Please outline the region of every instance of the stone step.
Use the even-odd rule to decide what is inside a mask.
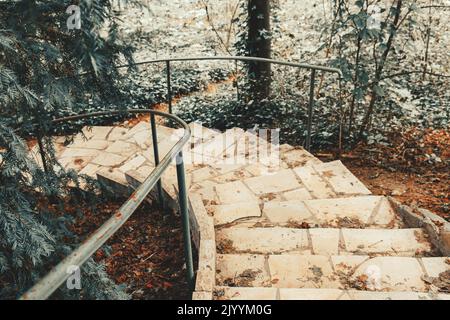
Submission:
[[[333,161],[335,162],[323,163],[317,165],[295,168],[294,171],[301,181],[304,186],[311,192],[316,199],[320,199],[356,195],[369,195],[372,193],[343,165],[341,161]]]
[[[67,170],[73,169],[81,174],[85,174],[95,178],[98,172],[106,172],[106,175],[114,177],[114,172],[120,169],[121,174],[118,182],[122,183],[126,182],[123,172],[143,163],[142,155],[152,146],[150,123],[141,122],[132,128],[122,127],[95,126],[83,128],[81,132],[74,137],[72,142],[68,145],[64,146],[62,141],[57,139],[54,144],[57,148],[57,157],[62,166]],[[162,126],[158,126],[158,131],[162,142],[169,140],[173,130]]]
[[[188,186],[192,192],[205,193],[215,193],[208,190],[223,189],[220,185],[224,185],[230,183],[234,185],[239,184],[240,180],[256,177],[262,174],[276,173],[280,170],[289,173],[295,180],[295,174],[290,170],[283,169],[281,166],[271,166],[271,164],[257,163],[249,164],[248,159],[244,159],[242,163],[233,163],[233,155],[229,154],[229,159],[226,157],[229,150],[235,150],[237,148],[233,143],[239,142],[242,137],[248,137],[249,133],[245,133],[241,130],[235,129],[222,134],[213,133],[209,136],[211,139],[205,143],[197,144],[193,148],[184,151],[186,172],[188,182]],[[125,175],[128,181],[136,185],[143,182],[150,175],[150,170],[141,170],[139,167],[129,171]],[[166,190],[176,196],[177,182],[175,174],[165,174],[163,180]],[[302,156],[303,161],[316,163],[322,163],[307,152],[302,149],[289,148],[284,145],[280,150],[288,150]],[[218,146],[222,146],[226,144],[225,137],[233,142],[228,144],[228,150],[222,150],[224,153],[217,158],[209,158],[208,153]],[[301,189],[290,193],[291,197],[295,196],[299,197],[303,193],[304,198],[311,198],[307,190]],[[154,152],[151,149],[142,155],[150,161]],[[201,164],[204,159],[202,154],[195,153],[195,151],[202,152],[207,155],[207,164]],[[198,133],[200,129],[198,124],[194,124],[194,128]],[[148,168],[148,163],[144,165]],[[217,154],[222,153],[218,150]]]
[[[151,128],[150,122],[141,122],[131,128],[121,127],[104,127],[100,126],[83,128],[82,132],[74,137],[73,143],[64,148],[59,154],[58,159],[65,169],[73,169],[81,174],[96,178],[105,183],[119,192],[124,193],[128,192],[129,183],[125,173],[138,171],[142,182],[150,175],[155,166]],[[157,124],[158,141],[160,160],[164,157],[176,143],[180,136],[177,130]],[[210,137],[214,131],[192,124],[191,129],[197,135],[192,137],[190,146],[194,146],[198,143],[203,143],[202,137]],[[167,182],[167,188],[172,189],[171,183]],[[174,167],[169,176],[174,176]],[[197,133],[201,130],[201,134]]]
[[[408,291],[381,292],[350,290],[330,289],[300,289],[278,288],[250,288],[238,287],[234,288],[228,287],[215,287],[212,297],[216,300],[261,300],[265,301],[276,300],[293,300],[297,301],[328,300],[417,300],[450,300],[450,294],[427,293]]]
[[[337,161],[332,163],[306,166],[293,169],[278,169],[273,172],[260,168],[256,165],[250,166],[229,166],[229,171],[224,175],[219,175],[213,166],[205,167],[193,172],[195,184],[191,192],[200,194],[205,204],[225,205],[253,201],[258,201],[262,202],[273,201],[281,202],[285,201],[339,198],[354,196],[370,195],[371,193],[359,180],[346,169],[341,162]]]
[[[313,227],[342,228],[397,228],[403,225],[386,197],[380,196],[360,196],[358,197],[297,201],[280,202],[276,201],[265,203],[262,212],[264,217],[269,223],[280,226]]]
[[[389,229],[400,228],[404,225],[399,216],[397,216],[388,199],[382,196],[365,196],[344,198],[298,201],[280,201],[276,200],[265,202],[252,193],[242,182],[238,181],[230,184],[212,186],[209,193],[201,194],[209,214],[213,217],[217,227],[222,227],[233,223],[248,227],[287,227],[300,229],[311,228],[349,228],[353,229],[370,228],[382,228]],[[239,207],[246,208],[246,210],[239,210]],[[205,198],[213,199],[205,202]]]
[[[432,247],[422,229],[344,229],[312,229],[274,228],[255,228],[233,227],[217,230],[216,235],[217,246],[220,253],[227,254],[247,253],[256,254],[275,254],[292,253],[311,255],[359,255],[382,256],[407,256],[414,257],[432,255]]]
[[[276,174],[280,171],[286,170],[289,166],[280,159],[271,157],[254,160],[246,156],[236,158],[236,162],[230,161],[226,158],[210,159],[211,160],[192,172],[193,180],[194,183],[200,186],[203,182],[207,183],[211,182],[215,184],[222,184],[263,176],[270,176]],[[296,149],[292,151],[303,155],[301,159],[309,159],[304,161],[304,165],[311,165],[320,161],[303,149]]]
[[[183,151],[185,165],[189,171],[198,170],[197,178],[197,182],[213,177],[217,177],[243,166],[242,165],[226,164],[223,156],[227,150],[234,145],[239,137],[243,134],[243,130],[238,129],[228,130],[224,134],[204,127],[197,123],[190,123],[192,134],[191,141],[185,147]],[[181,137],[183,130],[174,133],[170,141],[170,148],[166,148],[160,145],[160,154],[162,149],[165,155],[164,149],[168,151]],[[154,158],[153,153],[153,149],[149,149],[145,156],[150,159]],[[207,170],[212,171],[206,175],[205,174]]]
[[[277,255],[265,255],[235,254],[233,255],[218,255],[216,265],[217,272],[216,281],[217,286],[238,287],[261,287],[284,288],[313,289],[363,290],[378,291],[403,291],[426,292],[436,290],[436,286],[442,285],[444,289],[448,284],[448,274],[450,270],[449,258],[378,257],[360,256],[330,256],[289,254]],[[447,283],[439,283],[439,276],[447,277]]]
[[[152,143],[151,128],[149,122],[141,122],[131,128],[123,127],[85,127],[80,134],[76,135],[72,144],[60,148],[58,158],[65,169],[71,169],[91,177],[97,177],[111,186],[122,191],[128,189],[127,171],[134,181],[143,182],[151,172],[150,168],[154,169],[154,155]],[[270,154],[266,157],[258,158],[256,163],[251,162],[252,150],[255,146],[264,148],[285,150],[289,153],[286,158],[288,162],[294,163],[294,155],[300,158],[295,164],[317,164],[321,162],[303,149],[295,149],[289,146],[278,147],[270,145],[264,140],[240,129],[232,129],[222,133],[205,128],[196,123],[191,123],[192,136],[190,142],[184,148],[185,163],[188,173],[196,183],[202,182],[227,183],[281,170],[281,165],[288,167],[287,163],[276,162],[279,158],[273,158]],[[160,160],[166,155],[182,135],[182,131],[158,125],[158,141]],[[177,187],[175,175],[166,174],[167,178],[165,185],[170,193],[176,196],[174,189]]]
[[[154,156],[152,142],[151,127],[149,122],[141,122],[133,127],[126,127],[96,126],[83,128],[81,133],[77,134],[70,145],[64,146],[60,138],[55,144],[58,159],[66,170],[72,169],[80,173],[93,177],[97,177],[119,187],[127,188],[126,171],[134,171],[142,167],[154,167]],[[214,178],[216,182],[222,183],[231,182],[261,174],[273,172],[272,162],[280,159],[269,156],[256,159],[258,163],[249,162],[251,156],[251,152],[255,147],[279,151],[286,151],[286,162],[283,166],[302,164],[320,164],[320,161],[302,149],[295,149],[289,146],[277,147],[254,135],[237,128],[221,133],[204,127],[197,123],[191,123],[192,136],[190,143],[186,145],[184,152],[186,165],[201,170],[198,174],[192,175],[197,177],[196,182]],[[183,130],[178,130],[158,125],[158,142],[161,160],[181,136]],[[223,162],[239,155],[244,157],[243,163],[225,163]],[[210,170],[214,170],[212,174],[204,176],[206,164]],[[32,152],[39,163],[40,158],[35,147]],[[190,159],[191,155],[200,155],[200,163],[196,163],[197,159]],[[169,180],[168,188],[172,190],[173,186]],[[237,170],[245,166],[247,170]],[[277,166],[276,171],[281,168]]]

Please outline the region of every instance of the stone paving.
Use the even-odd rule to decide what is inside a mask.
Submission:
[[[305,150],[287,145],[277,146],[238,128],[221,133],[193,123],[191,140],[184,150],[191,211],[191,221],[194,241],[199,251],[199,268],[194,299],[284,299],[311,300],[318,299],[347,300],[448,299],[449,295],[442,293],[435,281],[450,272],[450,260],[435,247],[436,235],[426,223],[417,222],[413,228],[405,221],[404,216],[387,198],[373,195],[340,161],[323,163]],[[63,138],[54,138],[59,163],[65,168],[102,180],[124,193],[143,182],[155,167],[150,124],[142,122],[132,127],[100,127],[86,128],[66,147]],[[168,153],[180,136],[177,130],[160,125],[158,129],[160,159]],[[167,199],[177,204],[177,184],[175,167],[173,163],[164,175],[162,180]],[[39,160],[36,148],[31,153]]]

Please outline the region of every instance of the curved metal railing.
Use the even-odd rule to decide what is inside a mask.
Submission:
[[[342,84],[343,74],[340,69],[330,67],[301,63],[290,62],[264,58],[240,56],[208,56],[206,57],[194,57],[172,58],[167,58],[142,61],[131,64],[127,64],[116,66],[117,69],[127,68],[135,66],[139,66],[160,63],[166,63],[167,89],[167,101],[169,112],[172,115],[172,97],[171,74],[171,66],[172,62],[203,61],[225,61],[258,62],[266,63],[310,70],[310,84],[308,110],[307,133],[305,144],[305,148],[309,151],[311,150],[313,118],[315,100],[314,98],[315,82],[317,72],[333,73],[338,75],[339,90],[338,105],[340,110],[342,107]],[[340,125],[340,133],[343,129],[341,120]],[[91,72],[79,74],[81,75],[85,75]]]
[[[342,107],[342,82],[343,75],[340,69],[303,63],[289,62],[271,59],[255,57],[235,56],[213,56],[209,57],[196,57],[174,58],[169,58],[152,60],[139,62],[131,65],[122,65],[115,67],[119,69],[134,66],[166,62],[167,88],[167,102],[169,109],[169,113],[172,113],[172,99],[171,76],[171,62],[196,61],[227,61],[260,62],[292,67],[300,69],[307,69],[311,71],[310,78],[310,84],[308,110],[307,132],[305,144],[305,148],[309,151],[311,150],[312,135],[313,117],[315,101],[314,96],[316,73],[320,71],[328,73],[334,73],[338,75],[339,89],[339,99],[338,97],[339,108]],[[342,131],[342,123],[340,123],[340,131]]]
[[[113,216],[91,235],[75,250],[21,297],[21,300],[39,300],[46,299],[60,287],[70,276],[69,269],[74,266],[80,267],[103,245],[112,237],[119,228],[123,226],[153,189],[157,185],[160,197],[162,199],[161,176],[175,158],[176,160],[180,210],[183,222],[183,231],[188,283],[192,289],[194,281],[194,274],[190,233],[188,203],[183,156],[182,149],[189,140],[191,135],[190,127],[181,119],[173,115],[149,109],[141,109],[139,110],[132,110],[99,112],[62,118],[53,121],[54,124],[70,121],[79,120],[95,117],[127,114],[150,114],[151,118],[152,135],[156,167],[150,175]],[[184,134],[163,159],[159,160],[158,143],[155,116],[160,116],[172,120],[184,130]]]

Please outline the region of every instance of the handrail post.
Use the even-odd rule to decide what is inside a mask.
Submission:
[[[235,81],[237,93],[237,101],[239,104],[240,98],[240,89],[239,84],[238,71],[239,73],[238,66],[238,60],[235,60]]]
[[[338,79],[339,85],[339,91],[338,106],[340,114],[340,123],[339,132],[340,130],[339,137],[339,157],[341,156],[343,149],[345,141],[344,140],[344,120],[343,103],[343,99],[342,92],[343,94],[342,82],[342,78],[339,74],[339,81]]]
[[[183,155],[182,150],[178,155],[176,159],[177,176],[178,182],[179,198],[180,214],[181,212],[183,230],[184,246],[187,274],[187,281],[190,289],[194,291],[195,287],[194,278],[195,276],[194,271],[192,251],[191,235],[190,228],[190,223],[188,207],[188,199],[186,183]]]
[[[167,83],[167,100],[169,112],[169,114],[173,114],[172,105],[172,97],[171,78],[171,67],[170,60],[166,60],[166,65]]]
[[[154,114],[151,114],[150,117],[152,136],[154,155],[155,167],[156,167],[160,164],[159,151],[157,132],[156,123]],[[157,183],[157,188],[159,201],[160,205],[164,208],[164,199],[161,178]]]
[[[313,115],[314,103],[315,103],[314,99],[315,81],[316,71],[315,69],[311,69],[310,89],[309,98],[308,115],[307,132],[306,143],[305,147],[307,151],[311,151],[311,143],[312,129]]]

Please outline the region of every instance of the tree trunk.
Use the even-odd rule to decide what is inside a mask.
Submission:
[[[399,27],[401,11],[402,11],[403,0],[397,0],[397,2],[394,20],[391,28],[390,35],[387,42],[386,47],[382,55],[375,74],[375,79],[373,83],[370,101],[368,108],[360,128],[358,141],[362,140],[371,119],[378,97],[378,95],[375,89],[380,83],[383,71],[390,51],[392,47],[393,42],[396,35]]]
[[[254,57],[271,58],[271,36],[270,32],[271,28],[270,19],[270,0],[248,0],[248,36],[247,43],[249,55]],[[271,64],[259,62],[257,63],[249,63],[249,75],[251,86],[251,92],[255,99],[260,101],[260,100],[268,98],[270,94],[271,78]]]

